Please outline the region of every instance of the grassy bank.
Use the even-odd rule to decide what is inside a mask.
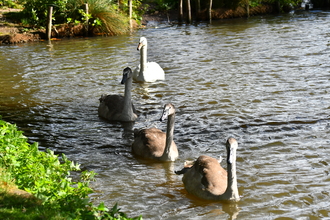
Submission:
[[[102,202],[99,206],[94,206],[87,195],[93,191],[89,186],[89,182],[93,180],[95,172],[80,172],[79,165],[67,159],[65,155],[58,156],[49,150],[45,152],[39,151],[37,143],[29,144],[22,132],[17,130],[16,126],[1,120],[0,121],[0,219],[103,219],[141,219],[143,217],[127,218],[125,213],[120,212],[116,204],[112,209],[108,209]],[[76,172],[79,180],[73,181],[70,175],[72,172]]]

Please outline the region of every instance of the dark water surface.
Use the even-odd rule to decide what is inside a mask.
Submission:
[[[96,191],[92,196],[97,202],[104,201],[109,207],[117,203],[130,217],[142,214],[145,219],[279,219],[285,217],[289,219],[311,219],[330,218],[330,143],[329,139],[330,131],[330,11],[294,12],[286,15],[217,21],[211,25],[173,26],[164,25],[139,31],[130,36],[53,41],[51,46],[46,42],[1,47],[0,54],[0,113],[5,120],[16,124],[32,142],[38,141],[41,149],[49,148],[58,153],[66,153],[70,159],[80,163],[82,167],[99,173],[97,181],[91,185]],[[180,177],[172,172],[180,168],[186,159],[194,159],[203,154],[215,157],[226,156],[224,144],[229,135],[235,137],[239,143],[237,167],[238,183],[241,201],[233,205],[220,202],[208,202],[197,200],[186,194]],[[166,71],[166,80],[153,83],[138,84],[134,82],[132,92],[135,105],[139,112],[139,119],[133,124],[109,123],[97,117],[98,98],[104,93],[123,94],[124,87],[120,83],[122,71],[126,66],[135,67],[139,62],[139,55],[136,48],[140,36],[148,37],[148,59],[159,63]],[[175,163],[152,163],[135,158],[131,153],[130,146],[133,140],[132,129],[155,126],[165,131],[166,123],[158,122],[164,103],[172,102],[177,109],[174,139],[179,149],[180,157]],[[225,160],[221,164],[226,167]]]

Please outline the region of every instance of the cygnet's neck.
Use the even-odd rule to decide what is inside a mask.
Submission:
[[[125,84],[124,101],[123,113],[128,115],[129,118],[132,118],[133,116],[133,112],[131,98],[132,79],[132,77],[130,77],[126,80]]]
[[[238,201],[240,200],[238,190],[237,184],[236,167],[236,158],[233,159],[232,163],[227,163],[227,188],[224,194],[227,198],[228,200],[233,201]],[[235,156],[236,157],[236,153]]]
[[[174,132],[174,128],[175,114],[172,114],[168,116],[167,126],[166,137],[166,142],[164,152],[162,156],[164,159],[165,157],[167,161],[168,160],[170,159],[170,154],[171,146],[173,139]]]

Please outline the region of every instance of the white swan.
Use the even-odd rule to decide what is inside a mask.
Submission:
[[[166,104],[164,107],[162,116],[160,120],[162,121],[168,118],[167,126],[167,130],[166,134],[160,130],[156,128],[137,130],[134,131],[134,141],[132,145],[132,149],[133,153],[141,157],[161,161],[175,161],[178,157],[178,150],[176,145],[173,140],[174,127],[175,113],[175,107],[171,104]]]
[[[218,160],[214,158],[207,156],[203,155],[198,158],[195,162],[193,166],[183,171],[184,175],[182,179],[184,185],[187,192],[196,196],[202,199],[211,200],[227,200],[236,202],[240,200],[237,186],[236,167],[236,152],[238,145],[237,141],[233,138],[229,138],[226,143],[227,153],[227,172],[221,167]],[[175,172],[179,174],[181,173]]]
[[[164,70],[160,67],[158,63],[154,62],[147,62],[147,40],[145,37],[141,37],[138,45],[137,50],[140,50],[140,65],[134,70],[133,75],[133,79],[138,82],[153,82],[157,80],[165,80],[165,75]]]
[[[128,67],[123,70],[123,76],[121,84],[125,84],[125,91],[124,96],[120,95],[102,95],[100,99],[100,105],[99,103],[98,113],[100,117],[107,119],[111,121],[125,121],[123,122],[135,121],[137,117],[136,111],[132,103],[131,98],[132,76],[132,70]]]

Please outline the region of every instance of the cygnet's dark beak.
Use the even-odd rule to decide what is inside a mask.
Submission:
[[[168,108],[167,110],[166,108],[163,112],[163,113],[160,119],[161,122],[167,119],[169,114]]]
[[[126,81],[128,77],[127,78],[127,73],[125,73],[124,72],[123,77],[121,81],[121,84],[125,84]]]

